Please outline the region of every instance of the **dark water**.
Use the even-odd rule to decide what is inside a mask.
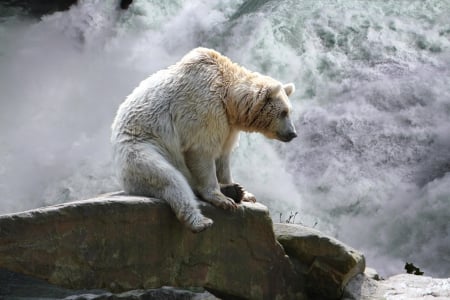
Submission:
[[[275,221],[286,219],[291,212],[299,212],[295,220],[324,231],[363,251],[367,255],[368,264],[386,275],[403,272],[404,261],[413,262],[429,275],[447,277],[450,273],[450,16],[450,1],[312,1],[135,1],[128,11],[118,10],[115,1],[81,0],[78,5],[65,12],[54,13],[39,20],[27,18],[23,12],[0,7],[0,176],[1,212],[9,212],[87,197],[118,189],[111,167],[109,142],[110,126],[117,107],[138,83],[148,75],[175,62],[193,47],[202,46],[215,48],[246,67],[272,76],[284,82],[295,82],[297,89],[293,101],[299,138],[288,144],[269,141],[260,136],[243,134],[234,161],[235,177],[271,209]]]

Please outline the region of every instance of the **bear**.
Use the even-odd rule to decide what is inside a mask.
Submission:
[[[217,207],[234,211],[240,201],[256,201],[255,197],[233,181],[230,166],[230,155],[238,143],[240,132],[259,132],[268,138],[288,142],[297,136],[291,117],[292,107],[288,98],[295,90],[294,83],[284,84],[270,77],[246,69],[214,50],[200,47],[190,51],[177,63],[155,73],[141,82],[119,107],[112,126],[111,140],[113,151],[113,156],[119,179],[125,192],[129,194],[160,198],[167,202],[180,222],[194,233],[201,232],[212,225],[213,221],[202,214],[198,206],[198,200],[206,201]]]

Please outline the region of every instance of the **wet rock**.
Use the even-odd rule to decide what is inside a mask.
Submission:
[[[134,290],[118,294],[114,294],[104,290],[73,290],[62,288],[32,277],[9,271],[4,269],[0,269],[0,299],[26,299],[31,300],[54,299],[79,300],[124,299],[144,300],[148,299],[157,300],[214,300],[218,299],[211,294],[205,291],[197,291],[183,290],[170,287],[163,287],[158,289],[142,290]]]
[[[450,299],[450,278],[433,278],[425,276],[420,276],[408,274],[402,274],[393,276],[386,279],[382,279],[376,280],[371,277],[371,272],[366,270],[365,274],[360,274],[351,279],[345,289],[343,300],[382,300],[386,299],[397,300],[401,300],[406,299],[411,300],[428,299],[439,300]]]
[[[277,239],[282,245],[284,249],[296,267],[297,272],[303,277],[306,285],[306,289],[309,295],[314,298],[327,299],[340,299],[343,293],[345,287],[351,278],[358,274],[363,273],[365,268],[365,259],[362,254],[341,242],[318,231],[304,226],[292,224],[274,224],[274,229]]]
[[[116,293],[139,289],[149,289],[171,286],[182,288],[203,287],[224,299],[303,299],[302,284],[282,247],[276,240],[267,208],[260,204],[243,203],[236,212],[223,211],[203,202],[200,210],[215,221],[213,227],[199,234],[194,234],[182,226],[165,202],[157,199],[113,194],[87,200],[68,203],[15,214],[0,216],[0,267],[44,280],[52,284],[71,289],[102,289]]]

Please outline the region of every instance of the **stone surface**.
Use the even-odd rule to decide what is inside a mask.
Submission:
[[[365,274],[360,274],[354,277],[349,283],[345,289],[343,300],[411,300],[428,299],[439,300],[450,299],[450,278],[443,279],[407,274],[403,274],[392,276],[385,280],[376,280],[371,277],[371,273],[366,270]]]
[[[179,223],[166,203],[157,199],[116,195],[106,195],[101,197],[8,215],[0,216],[0,268],[34,276],[60,286],[73,289],[103,289],[113,292],[157,288],[164,286],[187,287],[203,287],[222,298],[271,299],[302,299],[302,286],[291,263],[275,238],[267,208],[260,204],[243,203],[235,213],[217,209],[205,203],[201,205],[202,212],[215,221],[213,227],[199,234],[193,234]]]
[[[344,288],[351,278],[360,273],[363,273],[365,268],[365,259],[362,254],[341,242],[318,231],[304,226],[293,224],[274,224],[274,229],[277,239],[282,245],[285,251],[296,267],[298,273],[303,275],[308,293],[313,297],[320,297],[320,299],[340,299],[343,293]]]
[[[42,280],[36,279],[32,277],[12,272],[4,269],[0,269],[0,299],[25,299],[30,300],[55,299],[80,300],[123,299],[146,300],[150,299],[155,300],[215,300],[219,299],[206,291],[196,291],[182,290],[169,287],[163,287],[158,289],[142,290],[134,290],[116,294],[103,290],[71,290],[52,285]]]

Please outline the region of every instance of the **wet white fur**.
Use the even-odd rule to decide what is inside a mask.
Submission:
[[[270,137],[273,130],[279,130],[280,123],[269,122],[272,128],[255,128],[246,118],[255,117],[256,102],[260,101],[264,93],[277,93],[279,100],[276,108],[291,109],[287,96],[294,91],[294,86],[290,84],[281,89],[281,83],[260,74],[251,72],[233,63],[229,59],[210,49],[198,48],[188,53],[180,62],[156,73],[143,81],[139,85],[119,108],[112,129],[112,144],[119,177],[126,193],[150,196],[164,199],[168,202],[179,220],[196,233],[212,225],[213,221],[203,216],[197,206],[196,194],[206,201],[223,208],[231,208],[235,206],[234,202],[220,192],[220,184],[233,183],[230,168],[230,154],[237,144],[240,130],[259,131]]]

